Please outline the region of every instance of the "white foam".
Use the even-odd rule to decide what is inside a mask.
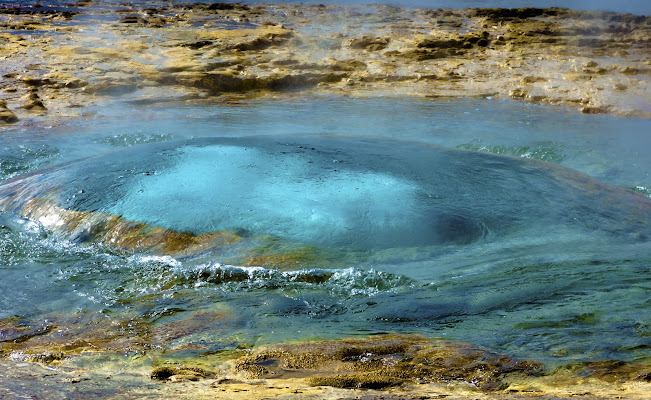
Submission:
[[[167,255],[163,256],[147,255],[134,255],[129,257],[128,261],[133,262],[144,263],[142,264],[159,263],[169,265],[169,266],[178,268],[182,266],[182,263],[178,260],[172,257]]]
[[[65,223],[64,222],[60,216],[61,215],[55,214],[50,214],[39,217],[38,220],[43,226],[49,229],[52,229],[63,225]]]

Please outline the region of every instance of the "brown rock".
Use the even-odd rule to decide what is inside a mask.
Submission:
[[[521,88],[516,88],[518,89],[511,90],[509,93],[510,96],[516,98],[522,98],[527,97],[528,93],[527,91]]]
[[[613,103],[609,110],[624,115],[644,115],[642,86],[650,75],[645,50],[651,42],[650,17],[604,12],[593,12],[538,8],[454,10],[402,10],[403,16],[397,22],[395,10],[379,6],[373,14],[355,13],[346,16],[348,27],[369,26],[374,33],[349,37],[340,28],[340,10],[329,7],[308,7],[274,8],[262,5],[250,8],[229,3],[191,4],[184,3],[142,8],[126,5],[119,13],[123,23],[103,25],[114,40],[90,37],[83,21],[73,26],[59,26],[49,19],[59,21],[64,15],[46,8],[8,8],[5,24],[30,29],[38,25],[38,29],[65,31],[71,44],[58,44],[50,34],[38,40],[0,31],[0,46],[9,63],[4,88],[26,86],[43,88],[39,95],[53,99],[62,97],[50,91],[65,89],[65,101],[27,104],[28,109],[40,112],[47,106],[52,117],[62,114],[64,104],[88,104],[88,95],[120,96],[141,89],[147,94],[160,84],[182,96],[214,96],[223,99],[223,93],[247,93],[248,97],[262,95],[269,90],[319,89],[340,91],[343,85],[328,85],[349,78],[354,84],[346,92],[379,93],[391,86],[402,93],[419,95],[472,96],[480,93],[501,92],[512,83],[523,87],[540,82],[542,75],[550,82],[536,94],[553,96],[542,91],[553,91],[554,104],[573,106],[572,99],[579,93],[601,91],[600,97]],[[443,67],[437,61],[446,59],[465,60],[466,66],[450,76],[438,72]],[[621,94],[609,77],[636,76],[640,82]],[[316,22],[326,26],[331,33],[325,36],[307,27]],[[164,38],[149,28],[165,24]],[[3,110],[3,121],[14,120],[14,116]],[[134,25],[141,28],[136,36],[128,35]],[[39,75],[43,70],[67,76]],[[362,56],[373,51],[372,61]],[[547,74],[540,75],[539,67],[544,67]],[[17,71],[27,76],[21,82]],[[282,26],[294,26],[295,32]],[[248,18],[255,24],[244,24]],[[577,69],[577,59],[583,60]],[[204,75],[210,72],[224,75]]]
[[[46,78],[41,78],[26,76],[22,76],[20,79],[22,82],[29,86],[30,86],[36,87],[53,84],[51,83],[53,82]]]
[[[472,44],[466,42],[460,38],[450,38],[448,39],[427,39],[420,41],[417,45],[418,48],[435,49],[464,49],[471,48]]]
[[[47,109],[41,99],[35,91],[32,91],[20,99],[27,103],[21,107],[31,112],[42,112]]]
[[[60,72],[54,72],[44,76],[44,79],[47,79],[51,83],[53,87],[58,88],[76,89],[81,88],[87,85],[87,82],[84,81],[69,74]]]
[[[583,114],[598,114],[606,112],[601,108],[597,107],[583,106],[585,107],[581,107],[580,110]]]
[[[399,55],[409,60],[418,62],[423,61],[429,60],[446,58],[452,55],[458,55],[463,54],[458,51],[454,51],[454,53],[448,51],[442,50],[418,49],[407,51],[401,53],[397,52],[390,55]]]
[[[278,251],[280,252],[263,252],[262,254],[256,251],[250,256],[243,260],[242,264],[246,266],[262,266],[275,268],[298,267],[315,266],[322,265],[327,262],[328,257],[318,248],[314,246],[305,246],[297,249]]]
[[[529,361],[521,361],[479,349],[470,345],[438,340],[430,340],[416,336],[382,335],[361,339],[345,339],[337,341],[311,342],[275,345],[259,349],[237,360],[234,369],[249,378],[264,378],[270,375],[279,378],[304,377],[309,385],[348,388],[365,388],[380,389],[408,382],[430,383],[435,382],[465,382],[487,390],[495,390],[502,387],[501,379],[510,374],[538,375],[543,368],[540,364]]]
[[[9,123],[14,123],[18,121],[18,117],[10,110],[6,109],[0,109],[0,122]]]
[[[542,77],[530,76],[526,76],[528,77],[524,77],[521,81],[522,84],[530,84],[540,82],[546,82],[549,80],[547,79]]]
[[[295,35],[292,32],[288,30],[272,33],[268,33],[251,41],[237,44],[238,45],[233,46],[233,49],[241,51],[257,51],[264,50],[270,47],[282,45],[284,43],[289,39]]]
[[[5,100],[0,100],[0,122],[9,123],[14,123],[18,121],[18,117],[7,107],[7,104]]]
[[[525,7],[527,8],[515,8],[511,9],[507,8],[480,8],[473,10],[472,14],[476,17],[482,17],[497,20],[524,19],[546,16],[556,16],[565,13],[567,10],[555,8],[546,8],[548,9]]]
[[[208,11],[209,10],[249,10],[249,7],[245,5],[240,4],[226,3],[213,3],[207,6]]]
[[[328,386],[340,388],[346,388],[351,389],[355,388],[366,389],[383,389],[388,387],[400,385],[403,381],[399,379],[383,376],[373,372],[369,373],[349,374],[338,374],[333,376],[313,377],[307,379],[307,383],[313,386]]]
[[[385,49],[390,41],[390,38],[371,37],[367,36],[362,36],[361,38],[351,39],[349,43],[350,47],[354,49],[361,49],[369,51],[377,51]]]
[[[60,361],[72,355],[90,351],[117,351],[122,352],[146,348],[146,328],[143,324],[132,321],[111,321],[101,316],[87,312],[78,314],[62,315],[49,315],[45,321],[11,318],[0,320],[0,356],[14,352],[21,354],[21,359],[25,361],[33,361],[45,363],[52,363]]]
[[[627,75],[637,75],[640,73],[640,69],[628,66],[627,67],[623,67],[620,71],[622,74]]]
[[[598,361],[592,361],[576,363],[561,367],[554,372],[568,371],[583,376],[590,376],[608,382],[618,382],[635,380],[640,381],[651,382],[651,367],[647,365],[636,363],[631,363],[619,360],[602,360]]]
[[[202,368],[196,367],[174,366],[166,366],[162,367],[158,367],[151,371],[150,378],[154,380],[160,380],[164,381],[168,380],[178,382],[189,381],[193,381],[212,376],[213,373]]]

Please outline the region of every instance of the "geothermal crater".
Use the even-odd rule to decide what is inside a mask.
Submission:
[[[200,243],[203,250],[212,247],[205,240],[218,238],[218,246],[263,240],[332,249],[371,251],[380,249],[464,245],[481,242],[541,236],[541,232],[588,232],[595,230],[632,238],[648,236],[649,200],[636,194],[603,185],[575,171],[535,161],[438,147],[416,142],[342,135],[282,136],[234,138],[206,138],[146,145],[72,162],[11,181],[0,188],[4,210],[18,212],[41,222],[45,227],[76,241],[102,241],[130,248],[152,248],[167,253]],[[185,240],[189,243],[161,246],[161,242]],[[124,241],[125,231],[130,239],[128,246]]]

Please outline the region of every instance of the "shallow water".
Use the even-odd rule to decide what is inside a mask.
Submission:
[[[253,101],[232,105],[181,107],[117,105],[98,110],[94,116],[57,127],[18,125],[5,129],[0,139],[1,193],[19,192],[20,202],[56,189],[56,203],[65,210],[107,212],[134,221],[200,234],[219,228],[243,237],[236,245],[178,257],[142,252],[126,252],[93,242],[79,230],[58,230],[54,215],[35,221],[21,217],[18,203],[4,204],[0,219],[0,319],[15,316],[35,326],[63,314],[89,313],[117,320],[128,318],[164,327],[201,311],[229,315],[215,327],[179,336],[165,343],[165,349],[199,356],[251,344],[392,332],[417,333],[466,341],[517,356],[553,363],[600,358],[639,359],[648,357],[648,299],[651,258],[650,198],[625,190],[650,185],[649,121],[571,114],[552,108],[486,99],[438,100],[312,98],[298,101]],[[260,263],[237,263],[247,257],[299,253],[299,263],[283,267]]]

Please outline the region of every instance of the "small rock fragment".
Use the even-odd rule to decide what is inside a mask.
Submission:
[[[352,39],[350,42],[350,47],[354,49],[361,49],[369,51],[377,51],[385,49],[390,41],[390,38],[384,38],[364,36],[357,39]]]
[[[21,107],[31,112],[41,112],[47,109],[41,99],[34,90],[21,98],[21,99],[27,103]]]
[[[7,107],[7,104],[5,100],[0,100],[0,122],[9,123],[14,123],[18,121],[18,117]]]
[[[196,381],[211,375],[212,373],[201,368],[195,367],[166,366],[162,367],[158,367],[151,371],[150,376],[151,379],[156,380],[178,382]]]
[[[521,88],[516,88],[518,89],[511,90],[509,93],[510,96],[516,98],[523,98],[527,96],[528,94],[529,93],[525,90]]]
[[[604,112],[605,111],[601,108],[597,107],[593,107],[585,106],[586,107],[581,107],[580,110],[583,114],[599,114]]]
[[[620,71],[622,74],[627,75],[638,75],[640,72],[638,68],[627,66],[628,67],[623,67]]]

